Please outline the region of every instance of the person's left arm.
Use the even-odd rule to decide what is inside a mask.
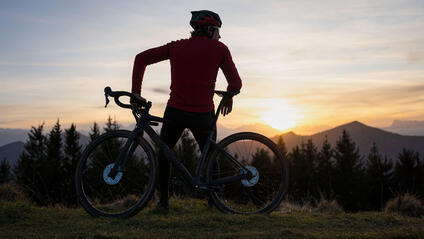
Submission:
[[[237,70],[237,69],[232,59],[231,53],[227,47],[225,47],[224,50],[224,54],[223,59],[220,66],[225,76],[228,83],[227,90],[228,91],[240,91],[240,90],[242,86],[242,82]],[[232,110],[233,101],[230,97],[224,104],[222,109],[221,112],[224,116],[230,113]]]

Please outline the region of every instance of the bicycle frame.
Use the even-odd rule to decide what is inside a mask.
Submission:
[[[172,149],[169,148],[160,138],[150,125],[157,125],[157,122],[164,122],[164,119],[159,117],[150,115],[149,112],[151,106],[151,102],[148,102],[147,106],[139,112],[136,112],[133,108],[133,114],[137,122],[136,127],[135,127],[115,162],[115,166],[111,171],[109,176],[114,177],[125,165],[127,161],[133,154],[137,146],[137,136],[145,132],[160,149],[165,155],[182,174],[186,181],[189,182],[192,187],[196,189],[203,189],[207,190],[219,185],[244,179],[250,179],[252,176],[251,172],[244,167],[244,166],[228,153],[218,144],[213,140],[216,128],[216,124],[225,99],[225,95],[219,105],[215,114],[214,121],[214,125],[208,136],[208,137],[201,154],[201,158],[194,175],[191,174],[183,164],[181,159],[176,156]],[[219,149],[225,156],[240,168],[239,172],[235,175],[216,179],[211,182],[201,182],[202,169],[207,160],[207,155],[211,148],[211,144],[213,148]]]

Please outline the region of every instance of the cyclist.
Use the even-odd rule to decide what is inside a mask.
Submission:
[[[190,38],[171,42],[165,45],[147,50],[136,55],[134,63],[132,79],[132,93],[141,98],[141,84],[146,66],[158,62],[169,59],[171,67],[171,75],[170,96],[164,114],[165,123],[163,123],[160,134],[161,138],[172,150],[185,128],[190,129],[202,151],[206,141],[208,133],[214,126],[214,109],[213,98],[216,79],[219,68],[223,71],[228,83],[227,91],[239,91],[242,85],[240,77],[233,61],[229,50],[225,44],[219,42],[220,36],[219,31],[222,24],[220,17],[215,12],[205,10],[191,12],[190,24],[193,28]],[[169,211],[168,186],[170,168],[168,160],[161,151],[159,157],[159,201],[157,208],[165,213]],[[221,112],[224,116],[232,112],[232,98],[224,104]]]

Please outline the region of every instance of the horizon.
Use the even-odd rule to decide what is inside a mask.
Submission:
[[[317,148],[321,147],[326,139],[332,147],[336,147],[337,143],[341,138],[344,131],[347,131],[354,144],[355,144],[361,155],[366,156],[370,151],[371,146],[376,144],[380,152],[385,155],[391,160],[396,160],[398,155],[404,150],[415,150],[420,156],[424,154],[423,148],[424,138],[424,121],[411,123],[420,123],[420,134],[416,134],[412,135],[404,134],[390,130],[372,127],[358,121],[354,121],[327,130],[308,135],[297,134],[294,132],[286,132],[279,134],[265,134],[265,132],[261,132],[275,142],[279,141],[279,137],[283,138],[286,149],[290,151],[297,146],[301,147],[310,140]],[[2,151],[2,155],[14,162],[18,159],[21,151],[24,150],[24,145],[28,140],[29,131],[23,130],[17,131],[12,129],[10,131],[0,128],[0,147]],[[217,139],[221,140],[233,133],[251,131],[251,130],[242,127],[240,130],[234,129],[233,130],[225,129],[220,131],[218,127],[218,135]],[[81,134],[80,141],[80,145],[86,145],[89,141],[89,131],[80,131],[77,125],[77,131]],[[44,135],[48,135],[50,130],[44,129]],[[404,126],[408,126],[407,122],[399,122]],[[65,136],[64,128],[62,125],[62,135]],[[398,130],[408,130],[408,127],[402,129],[398,127]],[[99,125],[101,130],[105,125]],[[258,125],[253,125],[256,130]],[[408,132],[418,132],[414,130]]]
[[[271,1],[196,2],[182,1],[178,7],[170,8],[172,1],[144,1],[142,5],[137,1],[127,1],[122,3],[91,1],[58,2],[54,1],[32,2],[6,2],[0,11],[0,26],[3,32],[0,44],[0,128],[20,128],[27,129],[45,122],[47,127],[51,127],[59,117],[62,125],[90,125],[94,122],[101,124],[110,115],[123,125],[133,124],[132,114],[112,104],[104,108],[103,88],[109,85],[114,90],[130,90],[134,55],[149,48],[165,44],[170,41],[188,37],[190,30],[189,22],[191,10],[208,9],[218,12],[222,19],[221,39],[229,48],[243,82],[241,94],[234,99],[233,113],[226,117],[220,117],[218,124],[230,129],[248,125],[263,124],[274,128],[281,133],[293,131],[297,134],[311,134],[353,121],[358,121],[370,126],[380,128],[389,127],[395,120],[408,121],[424,121],[423,97],[424,49],[422,43],[424,39],[424,2],[414,1],[388,1],[380,2],[358,1],[283,2]],[[152,113],[161,117],[169,95],[170,72],[169,61],[147,66],[143,82],[142,95],[153,102]],[[226,86],[225,78],[220,70],[215,88],[223,90]]]
[[[338,125],[315,131],[308,134],[304,134],[291,130],[281,131],[266,124],[257,123],[238,126],[234,128],[227,127],[221,124],[217,123],[218,135],[225,136],[236,132],[257,130],[256,132],[271,138],[292,133],[299,136],[310,136],[333,130],[333,129],[348,125],[351,125],[356,123],[365,125],[367,127],[374,128],[391,133],[398,134],[402,136],[424,136],[424,121],[408,121],[394,120],[390,125],[383,127],[376,127],[357,120],[345,122]],[[101,130],[105,126],[106,120],[103,122],[93,122],[90,124],[86,124],[82,126],[72,123],[63,125],[59,118],[58,120],[62,131],[66,129],[70,128],[71,124],[75,125],[77,131],[86,136],[88,135],[94,123],[97,123]],[[4,128],[0,127],[0,130],[11,131],[19,130],[27,131],[31,130],[31,127],[37,127],[43,124],[45,133],[49,132],[53,127],[54,125],[46,125],[45,122],[37,125],[33,125],[28,128]],[[127,129],[132,130],[136,123],[123,124],[118,121],[116,121],[121,129]],[[161,128],[159,124],[158,128]],[[115,120],[117,119],[111,118]]]

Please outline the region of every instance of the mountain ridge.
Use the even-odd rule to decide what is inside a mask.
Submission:
[[[2,160],[5,158],[9,163],[12,169],[15,166],[20,156],[24,150],[24,142],[20,141],[16,141],[2,146],[0,148],[0,160]]]
[[[277,142],[279,136],[282,136],[285,142],[287,150],[290,152],[292,148],[298,145],[300,146],[302,142],[306,143],[307,140],[311,139],[318,148],[319,151],[326,137],[334,149],[337,141],[342,134],[343,130],[346,130],[358,147],[362,156],[367,157],[368,154],[371,147],[374,142],[376,143],[381,153],[386,155],[394,161],[397,159],[399,153],[404,149],[411,149],[419,152],[421,158],[424,154],[424,136],[417,136],[403,135],[387,131],[380,128],[372,127],[358,121],[354,121],[320,132],[309,135],[301,135],[291,131],[282,134],[278,134],[270,138]],[[24,140],[19,140],[0,146],[0,159],[7,158],[11,165],[14,165],[23,151]],[[223,127],[223,131],[220,135],[223,137],[235,132],[236,130]],[[249,127],[255,127],[255,124],[243,127],[237,127],[238,130],[246,131],[255,131],[255,129]],[[81,133],[80,144],[84,145],[89,142],[89,137]],[[23,132],[19,131],[18,135]]]
[[[393,160],[397,159],[398,154],[405,148],[414,150],[420,153],[420,155],[424,155],[424,136],[406,136],[386,131],[379,128],[369,126],[357,121],[353,121],[312,135],[298,135],[292,132],[280,135],[283,137],[289,152],[295,146],[300,145],[310,139],[313,141],[316,146],[320,149],[326,137],[333,148],[334,148],[338,139],[341,137],[343,130],[346,130],[359,149],[361,154],[365,157],[367,156],[372,145],[375,141],[380,152],[386,155]],[[272,139],[277,140],[278,136],[277,136]]]

